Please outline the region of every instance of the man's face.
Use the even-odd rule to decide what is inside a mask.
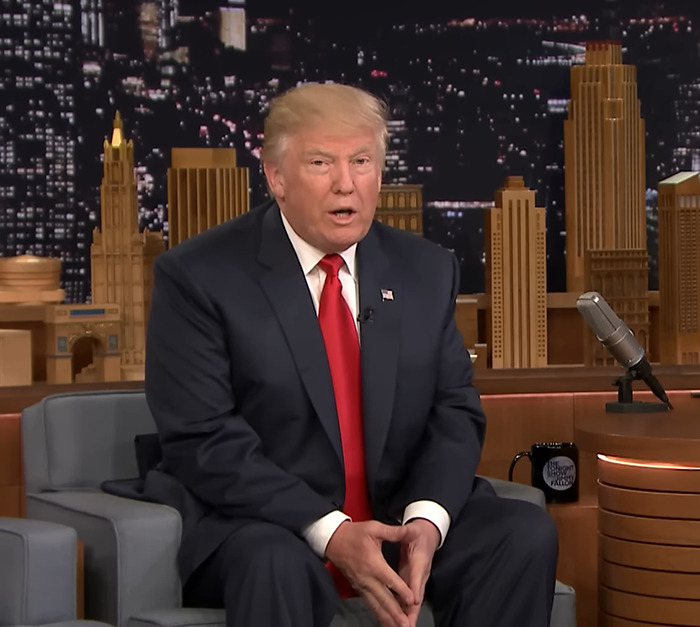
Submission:
[[[278,163],[265,163],[264,168],[269,186],[285,216],[296,233],[307,242],[325,253],[342,252],[363,238],[369,230],[375,213],[381,182],[380,154],[374,134],[369,128],[346,134],[328,132],[324,128],[301,131],[289,137],[286,148]]]

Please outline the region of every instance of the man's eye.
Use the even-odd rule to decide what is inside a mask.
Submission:
[[[369,164],[369,158],[363,157],[355,160],[356,164],[361,165],[366,165],[368,162]]]

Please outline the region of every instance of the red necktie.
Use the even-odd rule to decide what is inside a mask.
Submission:
[[[332,254],[324,257],[318,264],[326,275],[319,306],[319,321],[326,349],[334,392],[342,445],[345,476],[345,499],[343,511],[356,522],[370,520],[372,516],[367,489],[366,479],[362,411],[362,395],[360,349],[355,321],[342,294],[342,286],[337,274],[344,261],[340,255]],[[340,595],[345,598],[357,595],[346,580],[329,562],[329,568],[333,574]]]

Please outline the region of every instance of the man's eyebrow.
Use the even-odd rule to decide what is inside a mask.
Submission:
[[[320,148],[313,147],[308,149],[303,152],[303,156],[306,158],[310,158],[320,156],[333,160],[337,158],[337,155],[333,153],[325,151]],[[365,153],[370,153],[374,151],[374,145],[362,145],[350,154],[351,159],[355,158],[359,155]]]
[[[311,148],[304,151],[304,157],[308,158],[311,157],[320,156],[325,157],[329,159],[334,159],[336,156],[319,148]]]
[[[364,153],[373,152],[374,150],[374,146],[370,145],[363,145],[351,154],[351,157],[356,157],[360,154]]]

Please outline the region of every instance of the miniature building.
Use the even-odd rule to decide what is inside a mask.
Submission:
[[[14,257],[0,258],[0,303],[15,304],[38,303],[58,303],[63,301],[65,297],[65,291],[60,288],[60,279],[61,261],[57,258],[43,258],[31,255],[20,255]]]
[[[466,295],[462,295],[457,297],[455,313],[455,318],[458,330],[462,336],[465,347],[469,348],[473,348],[478,341],[478,303],[477,299]]]
[[[43,326],[41,321],[46,304],[63,302],[66,294],[60,285],[61,260],[56,258],[43,258],[31,255],[20,255],[0,259],[0,317],[2,321],[0,331],[0,386],[30,385],[36,376],[44,377],[47,359],[43,353]]]
[[[0,329],[0,386],[17,386],[30,385],[32,381],[32,358],[31,331],[22,329]]]
[[[171,165],[167,173],[168,219],[168,245],[171,247],[194,235],[249,211],[249,173],[247,168],[237,167],[236,149],[230,148],[173,148],[171,152]]]
[[[659,183],[658,193],[659,269],[659,297],[660,361],[665,364],[700,364],[700,172],[680,172]]]
[[[645,179],[645,154],[644,123],[640,115],[640,104],[637,96],[636,67],[622,64],[621,44],[617,42],[588,42],[586,46],[586,63],[571,67],[571,96],[568,119],[564,122],[567,292],[583,292],[587,282],[584,272],[586,250],[640,250],[646,248]]]
[[[472,363],[475,368],[487,368],[487,356],[485,352],[486,344],[478,344],[479,330],[478,299],[474,297],[461,295],[456,298],[455,319],[458,330],[462,336],[464,345],[470,355]]]
[[[634,334],[636,339],[648,355],[650,322],[649,316],[648,275],[648,256],[646,248],[635,250],[595,250],[587,251],[585,259],[585,274],[588,278],[584,290],[599,292],[617,315],[621,318]],[[592,332],[586,331],[584,342],[584,365],[591,366],[616,365],[616,361],[609,351],[600,342]]]
[[[422,216],[423,210],[422,185],[394,184],[386,184],[381,186],[375,218],[380,222],[403,230],[407,230],[418,235],[423,235],[423,223]]]
[[[122,378],[121,367],[120,339],[122,324],[119,305],[66,305],[47,306],[44,312],[46,367],[46,378],[48,383],[95,382],[120,381]]]
[[[101,229],[95,229],[91,248],[92,304],[122,313],[122,325],[121,342],[115,349],[111,344],[109,350],[121,350],[121,379],[126,380],[140,380],[144,378],[145,355],[145,334],[153,282],[153,264],[156,256],[165,250],[161,233],[139,232],[136,181],[134,174],[133,142],[124,138],[121,117],[117,111],[114,121],[111,141],[104,140],[104,174],[101,186]]]
[[[488,343],[491,349],[492,368],[533,368],[547,366],[547,300],[546,277],[545,210],[535,206],[535,192],[525,187],[522,176],[507,177],[504,188],[497,190],[495,197],[495,207],[486,211],[485,228],[486,270],[486,292],[492,297],[488,317]]]
[[[0,385],[29,385],[34,381],[46,381],[50,383],[70,383],[76,381],[117,381],[121,380],[120,365],[120,354],[117,348],[121,343],[121,318],[118,306],[96,307],[92,305],[70,305],[60,304],[64,297],[64,290],[59,288],[61,264],[59,259],[24,255],[0,260],[0,316],[4,328],[0,330]]]

